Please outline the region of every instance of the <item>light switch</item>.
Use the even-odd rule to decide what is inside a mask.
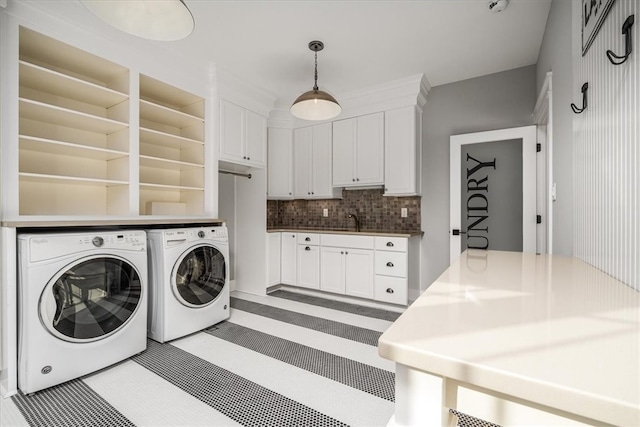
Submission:
[[[402,218],[406,218],[407,216],[407,208],[401,208],[401,216]]]
[[[323,208],[323,217],[328,217],[328,208]]]

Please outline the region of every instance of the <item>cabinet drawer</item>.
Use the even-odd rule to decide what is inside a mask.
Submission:
[[[382,275],[407,278],[407,254],[401,252],[375,251],[375,274]]]
[[[348,248],[369,249],[373,249],[374,245],[374,236],[362,236],[346,234],[321,234],[321,242],[323,246],[328,246]]]
[[[375,278],[374,295],[374,299],[378,301],[396,304],[406,305],[408,297],[408,284],[407,279],[376,275]]]
[[[311,245],[319,245],[320,243],[320,234],[314,233],[298,233],[297,236],[297,240],[298,244]]]
[[[404,237],[393,237],[375,236],[375,249],[378,250],[389,251],[406,252],[408,245],[408,239]]]

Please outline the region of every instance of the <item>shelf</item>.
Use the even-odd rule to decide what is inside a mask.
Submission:
[[[140,75],[140,98],[147,101],[169,107],[183,112],[187,109],[198,111],[195,116],[203,118],[201,106],[203,102],[202,98],[144,75]]]
[[[181,149],[195,147],[204,147],[204,142],[184,137],[166,133],[147,128],[140,127],[140,142],[164,147]]]
[[[121,122],[68,109],[27,99],[19,98],[20,110],[20,117],[43,122],[51,123],[56,125],[108,134],[127,128],[129,124]]]
[[[71,143],[24,135],[20,135],[19,138],[20,141],[19,150],[26,150],[55,155],[59,155],[84,158],[84,159],[105,160],[111,160],[129,156],[127,152],[92,147]]]
[[[125,186],[129,184],[127,181],[121,181],[101,179],[54,175],[46,174],[24,173],[19,173],[19,177],[21,181],[28,182],[51,184],[59,183],[79,185],[96,186]]]
[[[140,155],[140,166],[145,167],[156,168],[168,170],[177,170],[181,171],[197,169],[204,169],[204,165],[200,164],[166,159],[144,155]]]
[[[204,119],[156,104],[145,100],[140,100],[140,113],[141,119],[148,120],[153,122],[171,126],[175,128],[183,128],[205,123]]]
[[[42,67],[24,61],[20,61],[20,85],[39,91],[101,107],[107,108],[125,101],[130,97],[127,94],[121,93],[108,88],[73,77]]]
[[[167,185],[147,183],[142,183],[141,181],[140,186],[141,190],[147,190],[170,191],[204,191],[204,187],[193,187],[181,186]]]
[[[20,59],[29,58],[54,68],[72,71],[76,75],[81,76],[85,79],[106,85],[111,82],[122,78],[128,74],[128,69],[112,62],[46,36],[24,27],[20,27],[19,40]]]

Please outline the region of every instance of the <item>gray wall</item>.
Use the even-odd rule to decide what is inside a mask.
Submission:
[[[572,147],[573,133],[572,126],[573,114],[570,108],[572,101],[581,106],[581,99],[572,100],[572,92],[579,93],[579,87],[574,88],[572,64],[572,2],[564,0],[554,0],[552,3],[538,60],[536,81],[538,94],[545,79],[547,72],[552,71],[552,98],[553,120],[552,128],[553,146],[553,179],[556,184],[557,199],[553,204],[553,253],[563,255],[573,255],[573,162]]]
[[[421,290],[426,289],[449,265],[449,148],[451,135],[531,125],[533,121],[532,113],[537,99],[536,82],[536,65],[511,70],[440,86],[433,87],[429,93],[423,114],[423,134],[422,185],[423,191],[421,204],[423,237],[421,255]]]

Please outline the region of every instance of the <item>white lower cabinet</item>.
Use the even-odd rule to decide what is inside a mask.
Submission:
[[[321,282],[320,289],[324,291],[366,298],[373,298],[373,283],[374,267],[373,236],[328,235],[322,234],[321,239]]]
[[[297,247],[297,233],[283,232],[281,236],[281,265],[280,278],[282,284],[295,285],[297,284],[296,279],[297,261],[296,263]]]
[[[375,236],[375,280],[374,299],[378,301],[396,304],[406,305],[408,301],[409,258],[408,249],[408,238],[394,237],[387,237]]]
[[[298,233],[297,240],[297,286],[313,289],[320,289],[320,258],[319,235],[312,233]]]
[[[269,258],[268,269],[268,279],[267,286],[272,286],[280,284],[281,282],[281,233],[268,233],[268,252]]]

